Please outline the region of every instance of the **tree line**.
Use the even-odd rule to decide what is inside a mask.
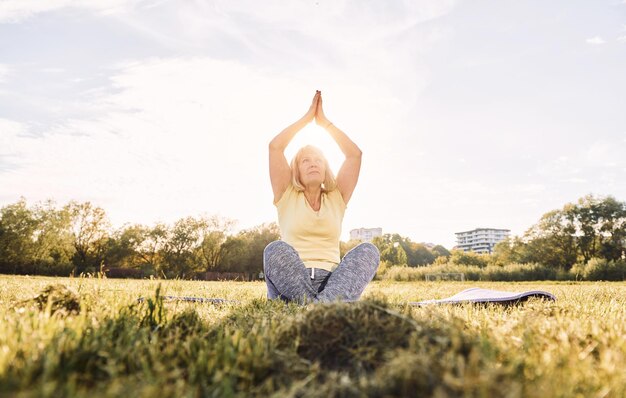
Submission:
[[[588,194],[576,202],[566,204],[563,208],[550,211],[546,213],[520,237],[510,238],[496,245],[492,261],[499,265],[514,263],[536,263],[568,271],[577,265],[584,266],[594,259],[609,262],[623,262],[626,257],[626,203],[617,200],[611,196],[605,197],[597,197]]]
[[[171,224],[158,223],[152,226],[136,224],[113,229],[104,210],[88,202],[80,203],[73,201],[59,208],[51,200],[28,207],[25,199],[0,208],[0,273],[21,274],[64,275],[97,272],[103,268],[133,270],[140,270],[143,276],[191,278],[202,272],[211,271],[257,273],[262,271],[263,248],[269,243],[280,238],[279,227],[274,223],[267,223],[233,234],[234,220],[217,216],[184,217]],[[416,267],[447,264],[482,267],[515,264],[539,264],[546,267],[569,271],[575,266],[583,267],[592,261],[603,261],[626,268],[626,204],[611,197],[598,197],[587,195],[576,202],[566,204],[563,208],[547,212],[521,236],[511,237],[497,244],[492,255],[480,254],[455,250],[450,251],[440,245],[429,247],[397,234],[386,234],[373,240],[381,255],[381,268],[396,266]],[[360,242],[341,242],[341,256]]]
[[[64,275],[99,272],[104,269],[140,270],[143,276],[153,275],[170,278],[193,278],[200,272],[217,271],[255,273],[262,271],[263,248],[272,241],[279,239],[279,229],[275,223],[268,223],[235,233],[230,233],[235,224],[234,220],[216,216],[184,217],[171,224],[160,223],[150,226],[135,224],[113,229],[104,210],[88,202],[81,203],[73,201],[62,207],[57,207],[54,202],[48,201],[30,206],[23,199],[0,209],[0,273],[19,274]]]
[[[503,266],[511,264],[533,264],[548,268],[565,272],[581,270],[590,264],[606,264],[606,266],[626,270],[626,203],[618,201],[613,196],[601,197],[587,195],[558,209],[547,212],[521,236],[510,237],[496,244],[492,254],[480,254],[456,250],[448,251],[440,245],[430,249],[407,238],[396,234],[389,234],[375,238],[373,242],[381,252],[382,267],[395,266],[403,266],[416,267],[426,265],[444,265],[486,267],[491,266]]]

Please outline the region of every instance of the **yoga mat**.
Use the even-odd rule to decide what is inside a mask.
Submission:
[[[472,303],[489,303],[512,304],[525,301],[530,297],[534,297],[552,301],[557,300],[555,296],[548,292],[536,290],[521,292],[513,292],[476,288],[469,288],[447,298],[428,300],[417,302],[410,302],[409,305],[420,306],[435,304],[449,304]]]
[[[174,301],[195,302],[200,303],[223,304],[235,304],[240,302],[235,300],[230,300],[219,298],[207,298],[195,297],[173,296],[162,296],[163,301]],[[142,302],[146,299],[142,297],[138,299],[138,302]]]

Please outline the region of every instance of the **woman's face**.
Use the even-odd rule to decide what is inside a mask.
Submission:
[[[301,183],[305,186],[316,185],[321,185],[324,181],[326,172],[324,159],[319,152],[307,150],[303,152],[298,164]]]

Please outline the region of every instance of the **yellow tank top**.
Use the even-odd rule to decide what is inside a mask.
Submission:
[[[322,193],[320,211],[313,210],[307,201],[303,192],[298,191],[290,184],[277,203],[278,219],[282,240],[294,247],[307,268],[318,268],[333,272],[340,262],[340,253],[339,244],[341,232],[342,222],[346,207],[340,192],[336,189],[330,192]]]

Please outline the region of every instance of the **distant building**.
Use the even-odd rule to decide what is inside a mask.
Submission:
[[[455,248],[465,251],[470,251],[478,253],[492,253],[493,249],[496,244],[509,236],[510,230],[506,229],[480,228],[469,231],[455,233],[457,241],[457,245]]]
[[[358,240],[364,242],[371,242],[373,238],[378,236],[382,236],[382,228],[360,228],[358,229],[354,229],[350,231],[350,240]]]

